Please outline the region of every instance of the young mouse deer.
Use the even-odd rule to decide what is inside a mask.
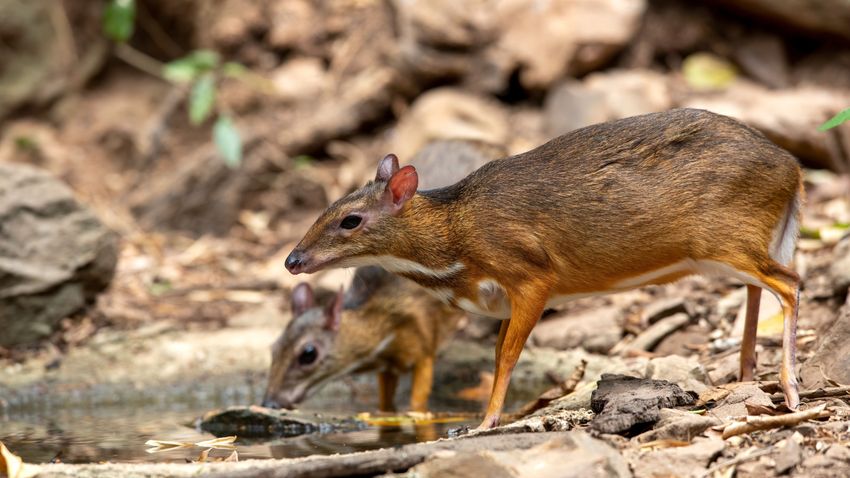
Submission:
[[[788,407],[796,408],[799,402],[794,368],[799,276],[788,266],[795,248],[802,191],[801,171],[795,158],[753,129],[729,117],[693,109],[680,109],[598,124],[570,132],[526,153],[490,162],[452,186],[417,193],[417,171],[409,165],[399,169],[396,156],[389,155],[380,162],[375,180],[333,204],[324,212],[285,261],[291,273],[310,273],[324,268],[376,264],[418,282],[451,303],[471,312],[503,319],[497,343],[495,380],[482,428],[497,425],[512,371],[530,332],[547,305],[578,297],[621,291],[645,285],[667,283],[691,274],[730,275],[748,284],[748,305],[740,361],[741,380],[752,380],[760,287],[771,291],[781,300],[785,321],[780,379]]]
[[[400,374],[412,371],[410,408],[415,411],[426,411],[432,386],[433,366],[438,349],[453,333],[462,314],[429,294],[416,284],[376,267],[357,268],[351,287],[344,293],[340,291],[326,307],[316,305],[312,288],[307,283],[301,283],[293,290],[291,300],[293,318],[272,348],[272,361],[263,406],[291,408],[324,383],[347,374],[370,371],[378,372],[380,411],[392,411],[396,387]]]

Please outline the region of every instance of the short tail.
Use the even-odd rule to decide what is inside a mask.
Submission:
[[[786,207],[783,216],[778,223],[774,231],[769,250],[770,257],[783,265],[789,265],[793,258],[799,232],[800,222],[800,210],[804,192],[802,184],[800,184],[797,192]]]

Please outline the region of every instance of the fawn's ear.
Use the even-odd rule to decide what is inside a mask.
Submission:
[[[413,197],[416,192],[418,185],[418,174],[413,166],[407,165],[394,174],[389,180],[385,190],[385,197],[389,208],[392,214],[397,213],[409,199]]]
[[[379,162],[375,180],[378,181],[384,182],[388,181],[395,173],[399,171],[399,166],[398,157],[394,154],[388,154]]]
[[[342,286],[340,288],[332,302],[328,306],[325,311],[326,322],[324,327],[328,330],[335,332],[339,330],[342,313],[342,308],[344,295]]]
[[[292,292],[291,297],[291,306],[293,319],[301,315],[306,311],[314,306],[314,296],[312,288],[309,284],[303,282],[298,284]]]

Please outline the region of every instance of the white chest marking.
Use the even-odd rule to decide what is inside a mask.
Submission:
[[[459,261],[454,263],[443,269],[433,269],[417,262],[388,255],[382,255],[380,256],[362,256],[351,258],[341,262],[340,265],[346,267],[354,267],[372,265],[377,265],[391,272],[398,273],[414,273],[438,279],[451,277],[466,268],[463,263]]]
[[[478,282],[477,300],[473,301],[465,298],[462,298],[457,301],[457,305],[468,312],[488,317],[499,319],[509,319],[511,311],[510,302],[504,289],[497,281],[490,279],[485,279]]]

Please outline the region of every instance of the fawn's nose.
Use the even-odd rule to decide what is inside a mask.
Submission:
[[[281,406],[278,402],[273,399],[266,399],[262,401],[262,406],[268,408],[277,409],[281,408]]]
[[[305,256],[303,252],[295,250],[293,250],[289,255],[285,261],[285,266],[288,271],[293,274],[297,274],[303,271],[305,263]]]

